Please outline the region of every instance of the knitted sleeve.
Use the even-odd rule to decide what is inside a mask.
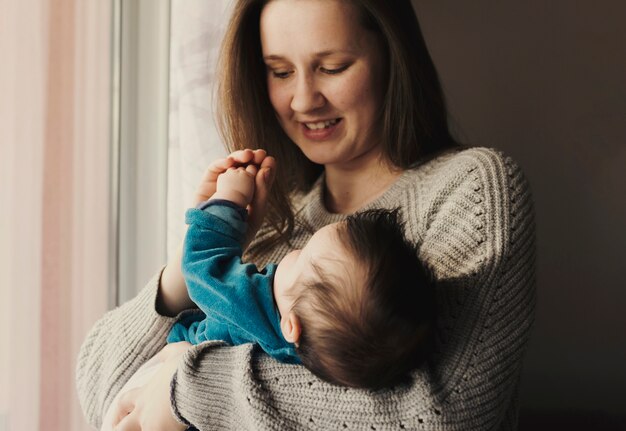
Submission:
[[[535,307],[535,237],[533,208],[529,186],[520,168],[509,158],[494,150],[478,148],[461,152],[449,162],[449,176],[440,187],[432,187],[425,219],[426,226],[420,255],[434,270],[438,284],[439,316],[437,336],[437,352],[433,360],[432,384],[435,389],[431,410],[425,412],[424,424],[433,421],[450,429],[517,429],[517,385],[521,371],[523,355],[529,339]]]
[[[105,314],[92,328],[82,344],[77,361],[76,377],[78,397],[84,414],[89,424],[97,428],[101,427],[104,414],[118,392],[140,366],[165,346],[167,334],[176,319],[161,316],[155,310],[155,303],[161,272],[158,273],[135,298],[121,306]]]
[[[320,381],[302,367],[281,364],[261,354],[251,345],[237,347],[197,346],[188,352],[178,370],[172,386],[174,411],[201,430],[224,429],[380,429],[456,430],[517,429],[517,385],[534,315],[535,299],[534,270],[535,245],[533,209],[528,185],[518,165],[498,152],[486,149],[470,149],[421,170],[413,187],[400,191],[389,204],[401,205],[406,216],[408,234],[420,242],[420,256],[432,269],[437,279],[439,310],[436,350],[431,366],[415,371],[410,384],[375,392],[342,388]]]

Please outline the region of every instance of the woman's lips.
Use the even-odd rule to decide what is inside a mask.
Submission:
[[[342,118],[339,118],[335,124],[325,128],[313,130],[308,128],[304,123],[301,123],[301,129],[303,134],[307,139],[319,141],[326,140],[330,138],[343,123]]]

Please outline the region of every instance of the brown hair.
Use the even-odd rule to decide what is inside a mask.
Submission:
[[[268,239],[270,243],[286,242],[292,234],[295,222],[293,211],[286,196],[295,191],[308,191],[324,168],[307,159],[281,128],[269,98],[260,39],[260,18],[263,7],[272,0],[238,0],[226,31],[220,54],[218,83],[218,126],[229,151],[247,148],[262,148],[279,161],[269,200],[268,221],[276,233]],[[384,55],[388,60],[387,87],[381,112],[383,149],[387,161],[396,167],[405,169],[425,158],[458,145],[449,132],[446,107],[438,76],[422,35],[421,30],[410,0],[348,0],[360,10],[363,27],[378,34],[383,42]],[[268,246],[267,241],[256,246]]]
[[[426,268],[419,262],[415,246],[406,240],[402,223],[400,223],[398,210],[375,209],[350,215],[338,231],[346,252],[355,259],[359,268],[365,268],[365,281],[354,286],[346,282],[346,277],[328,278],[321,267],[316,267],[320,278],[313,283],[294,286],[296,299],[292,311],[300,320],[302,329],[297,352],[303,364],[318,377],[333,383],[359,388],[380,389],[401,382],[407,378],[410,370],[423,364],[432,347],[432,329],[435,313],[434,285]]]

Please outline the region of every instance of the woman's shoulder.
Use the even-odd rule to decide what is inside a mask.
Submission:
[[[390,204],[403,206],[408,237],[419,243],[425,242],[431,245],[434,240],[441,248],[456,253],[462,243],[466,245],[468,252],[503,235],[509,235],[510,229],[515,229],[518,223],[531,225],[533,206],[530,188],[523,172],[513,159],[500,150],[482,147],[474,147],[447,152],[411,168],[402,176],[402,183],[389,198]],[[468,237],[472,239],[469,243],[465,244]]]
[[[529,184],[523,171],[514,159],[499,149],[483,147],[472,147],[449,151],[415,165],[405,172],[399,188],[408,196],[412,196],[419,201],[422,207],[458,200],[464,201],[468,200],[472,201],[481,200],[490,196],[495,198],[486,200],[488,205],[502,199],[507,199],[509,195],[523,192],[530,193]]]
[[[412,173],[434,180],[444,181],[455,178],[463,177],[470,173],[477,172],[483,173],[488,177],[495,177],[508,175],[510,171],[519,170],[518,164],[508,155],[501,150],[495,148],[483,147],[466,147],[447,151],[424,161],[420,162],[411,168]]]

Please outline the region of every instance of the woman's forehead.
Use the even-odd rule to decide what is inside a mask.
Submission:
[[[358,9],[350,2],[339,0],[275,0],[268,3],[262,11],[260,27],[261,31],[261,41],[264,56],[282,56],[295,49],[301,50],[316,55],[339,51],[358,52],[362,50],[367,43],[367,32],[360,23]]]

